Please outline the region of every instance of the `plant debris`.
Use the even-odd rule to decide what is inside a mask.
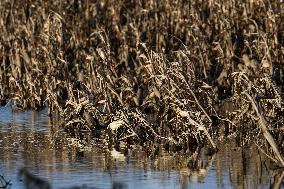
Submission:
[[[174,146],[178,149],[185,149],[192,145],[200,146],[207,145],[216,150],[216,140],[235,134],[244,141],[253,140],[258,147],[264,150],[267,140],[272,148],[263,151],[273,159],[275,153],[277,160],[284,164],[282,156],[283,149],[283,97],[284,27],[283,16],[284,4],[279,1],[203,1],[123,1],[84,1],[80,0],[64,1],[13,1],[3,0],[0,4],[0,62],[0,98],[1,104],[9,103],[15,111],[30,109],[38,110],[48,107],[50,117],[59,116],[66,131],[74,137],[80,138],[82,133],[91,133],[95,138],[104,139],[110,144],[126,143],[145,146],[157,143],[167,146]]]

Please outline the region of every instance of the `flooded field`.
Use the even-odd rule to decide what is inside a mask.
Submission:
[[[213,1],[195,0],[158,1],[152,0],[131,1],[127,0],[67,0],[0,0],[0,183],[0,189],[15,188],[37,189],[66,188],[202,188],[281,188],[284,175],[284,27],[284,1],[254,0],[249,1],[219,0]]]
[[[25,167],[33,174],[50,182],[53,188],[107,188],[139,188],[143,189],[166,188],[267,188],[279,188],[283,185],[281,181],[284,175],[282,169],[274,169],[273,166],[254,145],[248,145],[241,147],[242,145],[236,143],[234,138],[225,140],[222,144],[218,144],[220,151],[216,154],[212,156],[208,155],[206,149],[201,149],[192,154],[179,155],[165,152],[164,150],[157,147],[156,152],[151,153],[149,149],[134,148],[126,153],[121,153],[113,149],[106,149],[98,147],[94,141],[89,141],[84,143],[68,137],[56,124],[56,121],[50,121],[47,115],[47,111],[35,112],[29,111],[18,113],[16,112],[12,113],[11,109],[3,106],[0,110],[0,175],[3,175],[6,180],[11,180],[13,189],[24,188],[24,184],[21,180],[18,175],[20,168]]]

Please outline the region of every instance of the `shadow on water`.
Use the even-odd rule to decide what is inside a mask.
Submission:
[[[26,189],[52,189],[52,187],[50,183],[48,181],[38,177],[29,172],[26,168],[21,168],[19,172],[19,176],[22,180]],[[112,185],[111,189],[127,189],[127,185],[123,183],[119,182],[114,182]],[[88,187],[88,186],[83,184],[82,186],[74,186],[67,189],[98,189],[95,187]],[[68,188],[63,188],[66,189]]]
[[[110,150],[96,145],[96,141],[88,140],[84,142],[67,136],[58,125],[56,121],[50,121],[45,110],[38,112],[11,113],[9,109],[0,109],[0,176],[0,189],[12,188],[41,189],[58,188],[74,189],[85,188],[107,189],[146,188],[246,188],[282,188],[284,173],[282,168],[277,167],[270,161],[253,145],[240,146],[234,138],[228,139],[219,144],[219,152],[211,155],[206,148],[193,150],[192,153],[183,154],[169,153],[159,146],[154,146],[143,150],[134,146],[129,150],[123,148]]]

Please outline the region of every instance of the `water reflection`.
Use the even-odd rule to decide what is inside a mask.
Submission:
[[[117,188],[139,188],[143,189],[150,188],[240,188],[281,188],[283,185],[283,181],[284,174],[282,169],[275,169],[271,168],[270,164],[254,145],[248,145],[245,147],[239,147],[236,143],[234,139],[228,140],[218,145],[220,150],[217,154],[209,156],[207,149],[197,149],[194,153],[190,154],[178,155],[174,153],[166,153],[162,147],[156,146],[143,150],[138,147],[134,147],[128,151],[124,151],[124,149],[106,149],[96,146],[97,142],[89,139],[83,142],[76,139],[68,138],[56,121],[51,122],[48,118],[46,111],[38,112],[33,112],[11,113],[9,108],[0,109],[0,175],[3,175],[5,179],[11,180],[12,188],[23,188],[27,185],[24,178],[21,182],[18,176],[19,170],[24,167],[36,178],[41,178],[49,182],[52,188]],[[23,177],[28,172],[23,171],[21,175]]]
[[[26,189],[51,189],[51,186],[49,182],[32,174],[25,168],[21,168],[19,172],[19,176],[23,182]]]

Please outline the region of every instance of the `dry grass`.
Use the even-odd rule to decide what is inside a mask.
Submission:
[[[244,94],[256,99],[257,107],[264,110],[262,115],[267,122],[266,128],[282,118],[282,101],[284,42],[283,2],[277,1],[260,0],[250,1],[170,1],[81,1],[9,1],[5,0],[0,2],[0,62],[0,98],[2,103],[9,100],[15,110],[34,109],[39,110],[48,105],[50,116],[58,115],[62,118],[64,127],[74,135],[80,131],[91,131],[96,137],[108,138],[111,143],[125,142],[131,144],[165,143],[176,148],[186,148],[192,144],[203,145],[207,140],[214,149],[218,130],[225,125],[225,134],[229,136],[232,132],[246,130],[246,125],[255,128],[249,130],[256,133],[260,130],[253,121],[260,118]],[[223,114],[222,108],[229,102],[233,103],[227,113]],[[276,131],[281,136],[281,127]]]

